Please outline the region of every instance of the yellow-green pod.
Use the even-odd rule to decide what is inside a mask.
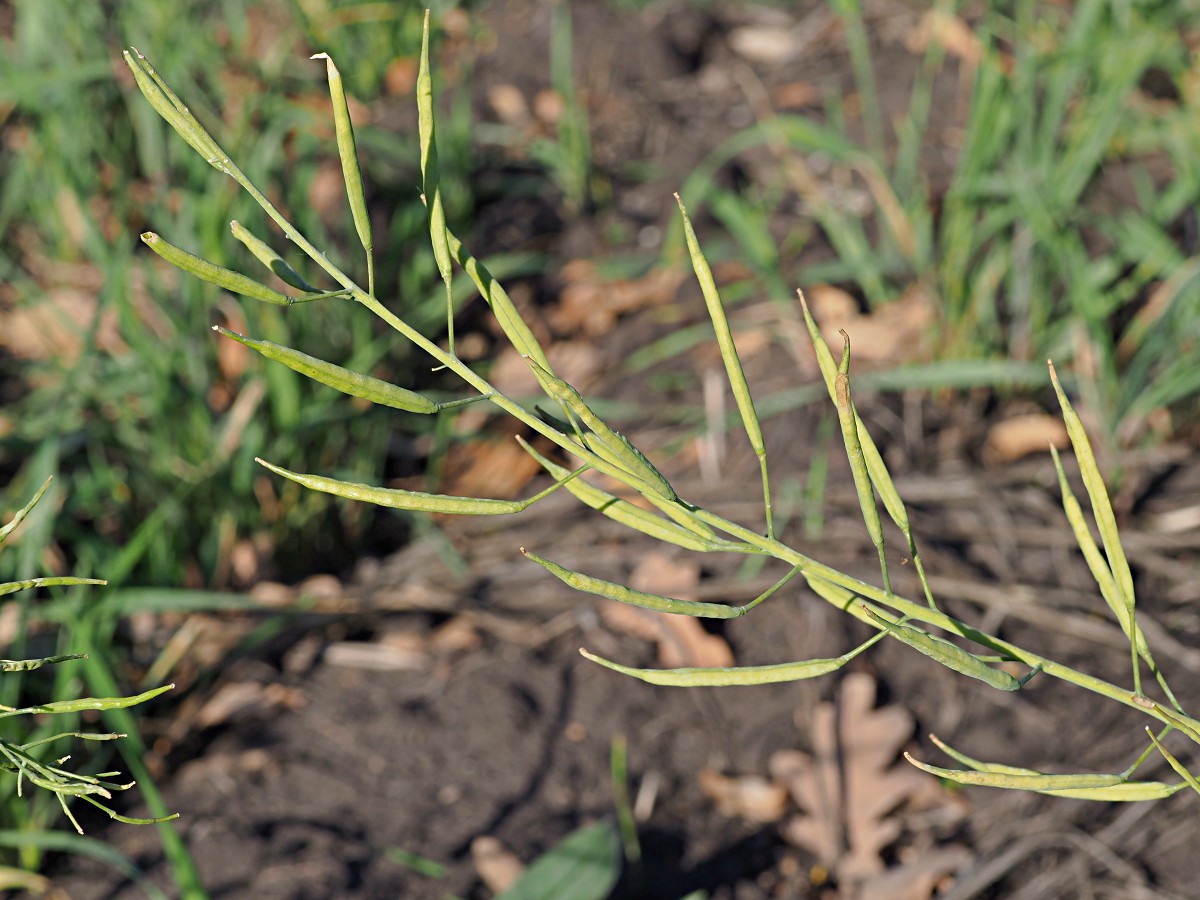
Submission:
[[[267,341],[246,337],[219,326],[213,326],[213,330],[230,338],[256,351],[266,358],[280,363],[318,382],[348,395],[408,412],[430,414],[440,411],[441,405],[420,394],[399,387],[382,380],[353,371],[290,348]]]
[[[615,671],[655,685],[684,687],[709,686],[741,686],[798,681],[822,676],[837,670],[882,638],[885,634],[881,632],[843,656],[829,659],[817,659],[772,665],[737,667],[695,667],[672,669],[652,669],[628,667],[580,649],[581,656]]]
[[[257,462],[274,473],[311,489],[341,497],[390,508],[435,514],[476,515],[499,515],[519,512],[561,487],[565,481],[559,481],[524,501],[462,497],[396,489],[381,488],[314,475],[297,473],[256,458]],[[572,479],[582,469],[567,477]]]
[[[369,216],[365,199],[365,192],[357,155],[355,139],[343,82],[340,73],[332,59],[327,53],[317,53],[310,58],[325,60],[334,116],[335,132],[348,200],[356,230],[366,254],[368,267],[368,292],[374,295],[373,241]]]
[[[552,371],[551,366],[533,333],[520,315],[511,298],[486,267],[470,253],[452,231],[447,229],[448,248],[452,257],[470,277],[480,294],[487,303],[506,337],[517,352],[531,358],[547,371]]]
[[[30,707],[23,711],[42,713],[68,713],[86,711],[100,711],[127,708],[145,702],[174,688],[174,683],[155,688],[134,696],[106,698],[81,698],[72,700],[56,701]]]
[[[1089,774],[1071,774],[1067,775],[1045,774],[1014,774],[998,772],[983,772],[946,769],[920,762],[906,752],[904,758],[916,767],[936,776],[964,784],[1030,791],[1061,793],[1067,791],[1075,792],[1111,788],[1129,783],[1124,775]]]
[[[849,376],[850,346],[849,336],[843,329],[842,334],[844,342],[842,357],[835,379],[835,401],[846,450],[861,511],[870,537],[877,550],[884,588],[888,595],[892,593],[887,564],[883,532],[873,487],[867,467],[860,437],[860,424],[852,402]]]
[[[588,447],[605,459],[629,473],[641,484],[665,500],[674,501],[679,498],[665,478],[627,438],[609,426],[587,406],[582,397],[571,385],[551,373],[527,357],[527,363],[548,395],[562,403],[580,418],[596,439],[596,443]]]
[[[437,266],[445,285],[450,345],[453,349],[452,271],[446,219],[440,187],[435,132],[432,81],[429,59],[430,41],[430,10],[425,11],[416,90],[418,111],[418,125],[423,191],[428,212],[431,241]]]
[[[244,275],[216,265],[192,254],[166,241],[153,231],[141,234],[143,242],[166,261],[180,269],[231,292],[276,305],[290,305],[295,301],[286,295],[259,283]]]
[[[50,475],[42,484],[28,503],[14,514],[13,518],[0,529],[0,546],[4,543],[10,535],[28,515],[42,498],[48,489],[54,477]]]
[[[235,220],[230,223],[232,234],[266,267],[275,275],[289,285],[305,292],[318,292],[318,289],[312,286],[288,263],[267,244],[255,236]]]
[[[1021,685],[1020,681],[1001,669],[994,668],[979,658],[949,641],[908,626],[886,620],[872,611],[863,603],[859,607],[865,612],[872,622],[902,642],[950,669],[979,680],[997,689],[1008,691],[1018,690]]]
[[[36,659],[12,660],[0,660],[0,671],[10,672],[15,671],[31,671],[47,665],[53,665],[68,661],[88,658],[86,654],[70,654]]]
[[[0,596],[34,588],[58,586],[87,585],[106,585],[107,581],[100,579],[84,578],[72,576],[48,576],[0,584]]]
[[[650,511],[615,496],[581,479],[576,479],[565,486],[567,490],[589,507],[626,526],[660,540],[691,550],[702,552],[722,551],[753,552],[747,545],[722,540],[716,537],[708,538],[693,532],[672,521],[663,518]],[[517,442],[556,480],[568,474],[568,470],[550,461],[518,435]]]
[[[522,547],[520,553],[541,566],[574,589],[643,608],[667,613],[709,618],[730,619],[744,615],[745,608],[699,601],[689,601],[638,591],[628,587],[571,571]]]
[[[736,347],[726,313],[710,268],[700,246],[689,217],[680,197],[676,192],[675,197],[683,220],[685,239],[695,274],[699,282],[725,367],[729,384],[734,395],[748,440],[759,461],[764,498],[764,508],[768,537],[773,537],[773,519],[764,440],[752,397]]]
[[[139,89],[154,109],[195,150],[212,166],[225,174],[229,174],[229,163],[224,153],[208,132],[204,129],[142,54],[133,47],[133,54],[123,50],[123,58],[130,69]]]
[[[1191,773],[1161,742],[1148,726],[1146,732],[1155,747],[1177,773],[1183,778],[1185,783],[1198,793],[1200,793],[1200,783]]]
[[[1132,619],[1135,602],[1134,587],[1130,568],[1121,543],[1115,517],[1105,484],[1081,421],[1062,388],[1052,363],[1048,361],[1052,383],[1058,399],[1066,428],[1076,456],[1112,573]]]

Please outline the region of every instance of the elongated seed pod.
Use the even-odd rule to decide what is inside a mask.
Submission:
[[[1158,782],[1136,782],[1126,781],[1119,784],[1099,788],[1081,789],[1045,790],[1039,791],[1048,795],[1068,798],[1101,801],[1120,802],[1161,799],[1172,795],[1182,788],[1182,784],[1174,785]],[[1045,776],[1034,770],[994,763],[985,762],[969,757],[946,744],[935,735],[931,734],[929,739],[952,759],[978,772],[1017,776]]]
[[[47,665],[52,665],[68,661],[87,658],[87,654],[69,654],[36,659],[12,660],[0,660],[0,671],[28,671],[40,668]]]
[[[42,498],[48,489],[53,479],[53,475],[45,480],[28,503],[14,514],[12,519],[0,529],[0,547],[4,544],[8,537],[28,515]]]
[[[1072,774],[1068,775],[1046,774],[1036,774],[1030,775],[945,769],[918,761],[907,752],[903,754],[907,761],[928,773],[960,783],[992,787],[1045,792],[1049,791],[1086,790],[1108,788],[1128,783],[1123,775],[1099,774]]]
[[[174,688],[174,683],[155,688],[134,696],[102,698],[82,698],[70,700],[55,701],[26,708],[24,711],[43,713],[67,713],[94,710],[99,711],[126,708],[143,703]]]
[[[267,341],[246,337],[219,326],[213,326],[213,330],[230,338],[256,351],[266,358],[280,363],[318,382],[348,395],[409,412],[430,414],[440,411],[441,405],[424,396],[373,377],[361,374],[290,348]]]
[[[57,586],[88,585],[106,585],[107,581],[100,579],[84,578],[73,576],[50,576],[0,584],[0,596],[33,588]]]
[[[523,356],[531,358],[546,371],[553,371],[551,366],[532,331],[522,318],[511,298],[486,267],[470,253],[452,231],[447,229],[448,248],[453,258],[471,278],[481,296],[487,302],[501,329],[513,347]]]
[[[842,357],[835,380],[835,401],[846,450],[860,507],[869,536],[877,550],[884,588],[891,595],[891,590],[882,527],[873,487],[867,467],[860,437],[859,421],[852,403],[849,374],[850,342],[848,334],[843,330],[842,334],[844,342]]]
[[[625,586],[606,581],[569,570],[522,547],[519,552],[541,566],[574,589],[632,605],[661,612],[709,618],[730,619],[744,615],[744,608],[714,603],[682,600],[635,590]]]
[[[142,241],[152,250],[169,263],[182,270],[231,292],[276,305],[289,306],[295,301],[286,295],[270,288],[244,275],[222,267],[194,255],[168,242],[152,231],[141,234]]]
[[[527,363],[548,395],[562,403],[578,416],[596,438],[597,444],[590,449],[610,462],[626,471],[647,488],[666,500],[674,501],[679,498],[665,478],[625,436],[613,429],[591,410],[578,392],[569,384],[546,370],[533,360],[526,357]]]
[[[228,162],[224,153],[212,137],[200,124],[140,52],[133,48],[133,54],[123,50],[123,57],[133,75],[138,88],[154,109],[191,146],[212,166],[225,174],[229,174]]]
[[[321,476],[297,473],[256,458],[256,462],[275,473],[311,489],[341,497],[391,508],[435,514],[470,515],[499,515],[519,512],[561,487],[564,482],[559,481],[524,501],[463,497],[375,487],[359,483],[342,481]],[[572,478],[582,469],[567,477]]]
[[[752,397],[736,347],[726,313],[710,268],[700,246],[689,217],[680,197],[676,192],[675,197],[683,220],[685,239],[696,277],[699,282],[725,367],[728,381],[735,398],[746,435],[759,461],[764,500],[764,510],[768,537],[774,536],[771,494],[769,486],[764,439]]]
[[[1022,684],[1007,672],[993,667],[977,657],[949,641],[908,626],[888,621],[872,611],[863,603],[859,606],[877,626],[886,629],[892,636],[950,669],[979,680],[997,689],[1008,691],[1018,690]]]
[[[368,293],[374,294],[373,240],[369,216],[365,199],[365,192],[357,155],[355,139],[342,77],[332,58],[326,53],[317,53],[310,58],[325,60],[334,116],[335,132],[348,200],[356,230],[366,254],[368,267]]]
[[[807,660],[773,665],[736,667],[695,667],[672,669],[652,669],[628,667],[580,649],[581,656],[615,671],[655,685],[684,687],[707,686],[740,686],[797,681],[823,676],[837,670],[886,635],[882,631],[849,653],[836,658]]]
[[[454,345],[451,254],[449,249],[447,223],[440,187],[429,54],[430,50],[430,13],[427,8],[424,16],[422,39],[416,88],[418,112],[418,126],[423,192],[428,213],[429,228],[435,260],[445,286],[447,300],[448,332],[450,347]]]
[[[318,289],[309,284],[289,263],[281,257],[267,244],[258,238],[235,220],[230,223],[231,230],[234,236],[249,249],[254,256],[275,275],[289,285],[305,292],[318,292]]]
[[[746,545],[723,540],[715,537],[705,537],[685,528],[673,521],[665,519],[648,510],[613,495],[581,479],[572,480],[565,488],[585,504],[612,519],[645,534],[690,550],[701,552],[723,551],[742,552],[755,552]],[[518,435],[517,442],[553,477],[558,479],[568,474],[568,470],[550,461]]]

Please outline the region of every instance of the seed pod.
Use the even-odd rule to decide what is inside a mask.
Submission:
[[[50,702],[27,708],[23,711],[42,713],[67,713],[93,710],[98,711],[127,708],[144,702],[175,688],[174,683],[155,688],[134,696],[106,698],[83,698]]]
[[[0,596],[33,588],[56,586],[87,585],[106,585],[107,581],[101,579],[83,578],[72,576],[50,576],[0,584]]]
[[[744,608],[706,602],[681,600],[660,595],[637,591],[626,586],[606,581],[569,570],[522,547],[520,552],[575,589],[632,605],[661,612],[709,618],[730,619],[744,615]]]
[[[133,55],[128,51],[123,51],[123,58],[130,69],[139,89],[159,115],[171,125],[177,133],[211,165],[225,174],[229,174],[229,162],[224,153],[209,133],[204,129],[142,54],[133,47]]]
[[[746,545],[700,535],[672,521],[659,517],[650,511],[606,492],[580,478],[572,481],[565,488],[588,506],[599,511],[604,515],[629,527],[656,538],[698,552],[726,551],[741,552],[752,552]],[[518,435],[518,442],[552,477],[560,478],[568,474],[568,470],[550,461]]]
[[[430,13],[427,8],[424,18],[417,84],[418,125],[422,179],[422,187],[429,218],[429,228],[434,256],[446,290],[449,340],[453,349],[452,270],[448,239],[447,223],[440,189],[429,54],[430,46]]]
[[[373,241],[369,216],[365,199],[365,192],[357,155],[353,127],[350,117],[348,104],[341,75],[331,57],[325,53],[317,53],[311,59],[325,59],[334,116],[336,139],[346,188],[347,196],[356,230],[366,254],[368,267],[368,292],[374,295]]]
[[[586,658],[610,669],[655,685],[686,687],[709,686],[755,685],[803,680],[821,676],[837,670],[885,636],[881,632],[848,653],[836,658],[809,660],[773,665],[738,667],[697,667],[661,670],[628,667],[595,655],[581,648],[580,653]]]
[[[365,502],[384,507],[435,514],[478,515],[499,515],[519,512],[561,487],[565,481],[575,477],[580,470],[527,499],[522,501],[464,497],[375,487],[357,483],[341,481],[321,476],[297,473],[256,458],[257,462],[274,473],[314,490],[353,500]]]
[[[571,385],[555,376],[527,357],[527,362],[547,394],[562,403],[578,416],[596,439],[596,443],[590,447],[598,455],[627,472],[641,485],[667,501],[676,501],[678,496],[668,482],[639,450],[623,435],[613,429],[591,410],[580,395]]]
[[[891,622],[874,613],[864,604],[859,605],[875,624],[899,640],[950,669],[982,681],[995,688],[1007,691],[1016,691],[1022,684],[1007,672],[993,667],[982,660],[949,641],[934,636],[926,632],[898,623]]]
[[[765,445],[758,417],[727,318],[726,312],[710,268],[700,247],[689,217],[678,192],[675,196],[682,217],[686,241],[695,274],[700,285],[725,367],[728,381],[735,398],[747,437],[759,461],[764,498],[764,508],[768,537],[773,537],[773,515],[767,470]]]
[[[230,225],[233,235],[246,246],[255,257],[275,275],[289,285],[305,292],[318,292],[318,289],[312,286],[288,263],[267,244],[258,238],[236,221],[231,221]]]
[[[154,232],[147,232],[140,235],[143,242],[165,260],[180,269],[231,292],[276,305],[291,305],[295,300],[280,292],[267,287],[242,274],[216,265],[167,242]]]
[[[292,349],[268,341],[249,338],[218,326],[212,329],[256,351],[266,358],[280,363],[316,381],[348,395],[409,412],[430,414],[440,411],[441,405],[420,394],[402,388],[382,380],[353,371]]]

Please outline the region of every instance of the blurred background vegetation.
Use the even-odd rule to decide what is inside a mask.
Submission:
[[[260,455],[284,467],[370,482],[423,472],[449,438],[438,427],[351,402],[281,367],[260,365],[212,339],[214,322],[407,385],[429,384],[428,365],[347,305],[325,304],[294,316],[225,295],[165,269],[137,241],[144,229],[233,269],[258,273],[227,227],[234,218],[263,237],[273,233],[255,206],[176,138],[138,94],[118,55],[125,45],[141,49],[248,174],[316,245],[343,259],[358,258],[332,135],[324,68],[307,57],[320,50],[335,57],[351,94],[376,237],[380,296],[427,333],[438,333],[442,302],[419,199],[413,89],[422,13],[421,4],[317,0],[223,0],[219,2],[16,0],[0,8],[0,462],[8,509],[17,509],[48,475],[55,485],[0,566],[2,580],[65,573],[108,578],[107,591],[75,591],[23,611],[4,639],[33,641],[36,622],[72,623],[59,645],[94,654],[87,676],[93,690],[127,680],[128,614],[234,602],[224,593],[268,575],[291,581],[315,571],[342,571],[361,554],[396,548],[396,533],[366,511],[336,507],[326,495],[283,488],[252,463]],[[739,260],[744,273],[729,296],[763,295],[791,304],[794,286],[835,285],[869,312],[918,296],[931,308],[929,358],[895,370],[891,387],[1044,386],[1044,358],[1063,361],[1110,447],[1160,441],[1195,427],[1200,371],[1200,152],[1200,11],[1195,4],[1130,0],[914,4],[927,30],[905,104],[881,108],[880,72],[859,2],[811,4],[836,22],[853,70],[853,90],[820,95],[802,111],[762,115],[713,151],[679,188],[694,217],[715,218],[728,239],[704,239],[712,257]],[[506,154],[526,157],[518,177],[483,177],[505,129],[473,124],[472,62],[490,40],[478,3],[433,2],[442,107],[439,153],[451,224],[469,242],[482,207],[507,191],[551,194],[562,221],[604,214],[621,173],[604,171],[590,152],[588,85],[576,83],[572,47],[604,36],[574,33],[567,5],[554,7],[545,76],[560,104],[555,131]],[[951,64],[970,93],[955,155],[928,160],[931,122],[946,128],[937,81]],[[58,813],[9,798],[0,808],[0,825],[50,822]],[[497,276],[527,272],[546,262],[528,253],[488,260]],[[659,255],[636,255],[642,269],[679,259],[682,242],[669,234]],[[713,3],[609,3],[627,15]],[[705,334],[683,330],[664,351],[682,354]],[[0,702],[10,703],[21,683],[4,682]],[[120,587],[170,588],[150,597]],[[64,672],[53,691],[78,688]],[[853,185],[864,203],[840,202]]]

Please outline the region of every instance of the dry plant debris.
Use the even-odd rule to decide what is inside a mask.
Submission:
[[[906,848],[896,848],[897,864],[889,865],[884,855],[906,832],[902,810],[948,807],[951,820],[963,813],[935,779],[896,762],[898,753],[913,733],[914,719],[899,706],[874,708],[876,685],[872,675],[856,672],[843,679],[837,703],[820,703],[812,714],[812,756],[793,750],[778,751],[770,761],[771,776],[786,788],[802,811],[782,826],[785,839],[817,856],[824,868],[836,877],[843,898],[928,898],[939,881],[967,861],[968,852],[960,846],[937,846],[929,834],[916,835]]]

